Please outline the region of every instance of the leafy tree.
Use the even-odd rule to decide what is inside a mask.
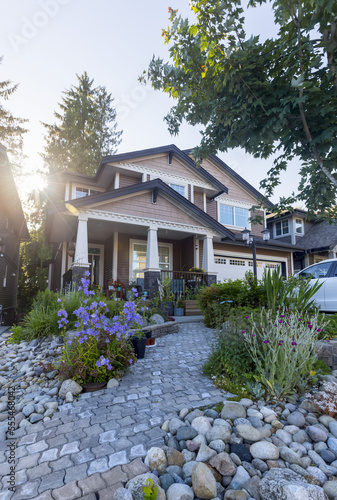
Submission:
[[[47,144],[43,156],[51,172],[68,170],[92,175],[98,166],[102,156],[114,153],[121,140],[121,132],[117,132],[116,111],[112,106],[113,100],[104,87],[93,87],[93,81],[85,71],[81,76],[76,75],[78,80],[78,86],[72,85],[70,89],[63,92],[62,102],[58,104],[62,112],[55,112],[54,115],[58,122],[52,125],[44,124],[48,132],[46,138]]]
[[[298,156],[301,162],[299,194],[282,200],[280,207],[302,200],[310,211],[319,211],[327,216],[336,214],[337,161],[337,2],[333,0],[274,0],[273,5],[274,19],[279,31],[275,38],[261,42],[258,36],[247,37],[244,28],[244,20],[241,0],[190,0],[190,6],[194,13],[192,22],[183,18],[170,8],[170,27],[161,33],[169,46],[170,62],[164,63],[162,59],[153,57],[148,69],[141,78],[171,96],[176,102],[165,119],[172,134],[177,134],[183,119],[193,125],[200,124],[204,127],[201,144],[193,153],[200,159],[210,152],[223,151],[240,146],[255,157],[268,158],[272,155],[278,155],[266,178],[261,184],[269,197],[280,182],[280,173],[287,168],[288,161]],[[252,9],[268,0],[249,0],[249,5]]]
[[[23,134],[27,132],[27,130],[21,126],[28,120],[14,117],[4,106],[3,102],[8,100],[13,93],[17,90],[19,84],[14,84],[9,80],[0,81],[0,143],[6,146],[8,153],[17,154],[21,153],[23,138]],[[2,62],[3,57],[0,57],[0,65]]]

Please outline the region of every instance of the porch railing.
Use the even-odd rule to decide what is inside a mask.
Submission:
[[[171,281],[171,291],[176,297],[180,295],[183,297],[187,296],[196,292],[198,288],[207,285],[207,279],[208,273],[197,272],[183,271],[171,271],[161,270],[161,278],[162,282],[165,278],[169,278]]]

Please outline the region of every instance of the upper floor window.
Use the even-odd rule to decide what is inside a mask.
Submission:
[[[244,208],[239,207],[220,204],[220,222],[225,225],[240,227],[244,228],[249,226],[249,210]]]
[[[75,196],[77,198],[81,198],[83,197],[95,195],[100,193],[102,191],[98,191],[90,188],[78,187],[78,186],[76,187]]]
[[[304,232],[303,220],[301,219],[296,218],[295,221],[295,228],[296,234],[297,234],[301,235],[305,233]]]
[[[174,190],[180,194],[185,197],[185,186],[181,185],[173,184],[174,183],[169,183],[169,186]]]
[[[282,221],[276,222],[275,227],[276,232],[276,236],[280,236],[289,234],[289,227],[288,220],[284,220]]]

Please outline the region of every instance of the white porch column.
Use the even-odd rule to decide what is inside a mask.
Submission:
[[[77,232],[76,245],[75,256],[73,266],[80,267],[89,267],[88,256],[88,233],[87,226],[88,216],[80,213],[78,217],[78,225]]]
[[[112,279],[113,281],[117,281],[118,277],[118,232],[114,232],[113,235],[113,248],[112,263],[113,261],[112,268]]]
[[[146,271],[160,271],[159,264],[158,247],[157,228],[149,227],[148,230],[147,242],[146,265]]]
[[[214,274],[215,272],[214,252],[213,247],[213,237],[208,235],[204,237],[203,244],[203,255],[202,266],[204,270],[208,273]]]
[[[195,237],[194,235],[194,267],[198,267],[200,266],[199,261],[199,240],[196,235]]]

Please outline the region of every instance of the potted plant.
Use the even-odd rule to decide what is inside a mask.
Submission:
[[[184,303],[182,298],[181,295],[180,295],[178,299],[176,301],[174,307],[174,316],[184,316]]]
[[[161,308],[161,313],[165,316],[172,316],[174,312],[174,296],[172,292],[171,291],[171,281],[169,277],[165,277],[162,282],[162,288],[161,305],[160,310]]]

